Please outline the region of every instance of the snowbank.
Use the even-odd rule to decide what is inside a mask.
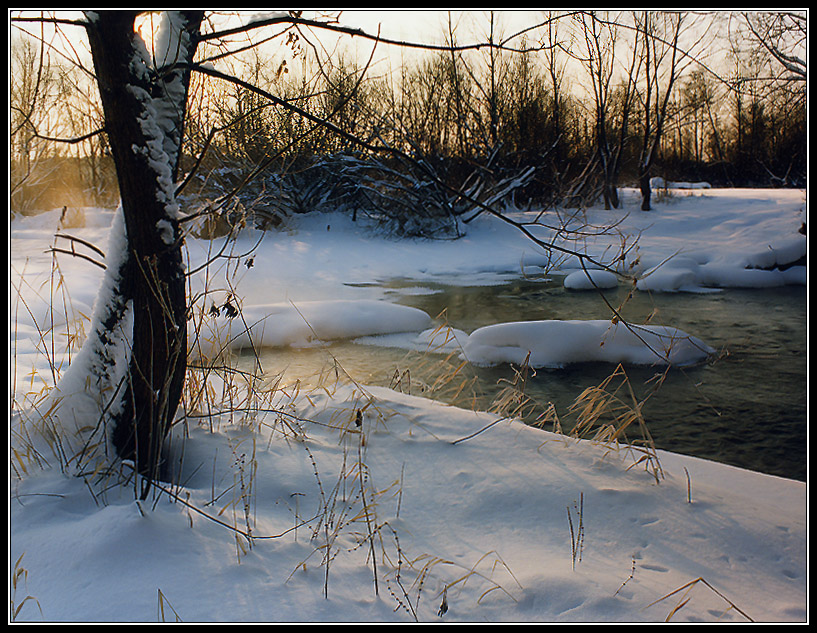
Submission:
[[[768,288],[789,285],[807,285],[807,268],[803,266],[791,266],[783,269],[775,268],[769,269],[750,267],[717,260],[701,264],[681,258],[677,260],[671,260],[644,273],[637,281],[637,289],[644,291],[667,292],[683,291],[697,292],[707,288]]]
[[[741,190],[709,189],[704,198],[693,192],[665,204],[656,204],[652,212],[637,212],[623,208],[620,220],[628,235],[638,235],[638,241],[628,254],[623,273],[636,275],[638,289],[644,291],[699,292],[714,288],[764,288],[788,285],[806,285],[807,269],[799,263],[807,254],[807,237],[797,232],[806,218],[804,192],[797,190]],[[612,247],[609,238],[591,241],[590,253],[601,258]],[[600,214],[594,213],[591,218],[596,222],[603,222]]]
[[[21,621],[142,622],[154,621],[275,623],[280,622],[494,622],[682,622],[804,621],[807,617],[807,485],[665,452],[657,453],[664,474],[659,483],[637,460],[639,453],[569,438],[498,418],[383,389],[341,388],[332,393],[316,393],[300,404],[292,431],[261,412],[254,429],[214,416],[202,425],[191,424],[186,439],[176,447],[180,500],[164,496],[139,508],[127,486],[112,487],[95,500],[83,481],[47,469],[15,483],[10,510],[10,558],[28,572],[15,601],[34,596],[20,611]],[[252,544],[231,529],[247,529],[243,505],[251,498]],[[379,526],[372,563],[366,516]],[[367,512],[360,497],[361,469],[365,474]],[[323,509],[328,524],[312,518]],[[350,421],[363,408],[360,427]]]
[[[460,409],[384,389],[341,385],[269,407],[189,417],[175,428],[169,454],[175,498],[164,495],[141,506],[134,501],[134,484],[114,485],[117,473],[93,472],[87,479],[67,476],[57,467],[85,448],[37,434],[35,410],[12,418],[14,477],[10,477],[9,556],[25,573],[11,597],[25,621],[146,622],[177,617],[188,622],[407,622],[597,622],[722,621],[805,622],[808,618],[808,485],[659,450],[661,481],[645,468],[637,449],[572,439],[484,413]],[[500,323],[468,333],[437,328],[426,313],[388,303],[396,294],[388,279],[477,285],[516,277],[534,265],[574,267],[577,262],[544,254],[517,230],[482,216],[469,225],[468,234],[456,242],[396,241],[370,234],[340,215],[308,215],[260,244],[252,269],[236,256],[206,279],[191,278],[192,295],[221,284],[237,297],[235,318],[203,312],[202,340],[227,334],[233,345],[309,345],[338,338],[423,349],[462,350],[473,363],[523,363],[550,366],[587,361],[682,364],[699,362],[712,351],[703,341],[671,328],[640,327],[636,330],[655,352],[622,325],[603,321],[546,321]],[[597,227],[615,223],[624,235],[639,235],[622,272],[639,274],[641,288],[695,291],[732,284],[807,283],[805,267],[782,268],[805,253],[805,238],[792,237],[805,217],[803,191],[709,190],[706,199],[679,197],[644,214],[633,203],[619,211],[588,209],[588,221]],[[11,221],[10,320],[15,404],[50,387],[72,357],[59,343],[80,338],[81,328],[60,325],[88,320],[103,273],[84,259],[48,254],[60,212]],[[74,234],[104,245],[112,213],[96,210]],[[600,258],[616,250],[620,234],[605,234],[585,241],[589,253]],[[211,243],[188,241],[191,271],[215,251]],[[256,236],[240,236],[234,253],[250,252]],[[56,260],[62,277],[51,276]],[[252,541],[236,531],[250,529]]]
[[[706,182],[700,182],[668,181],[661,177],[653,177],[650,181],[651,188],[655,189],[659,189],[663,188],[668,189],[710,189],[711,185]]]
[[[590,362],[603,362],[646,365],[657,364],[688,365],[703,361],[715,350],[696,338],[674,328],[660,326],[626,325],[603,320],[579,321],[546,321],[503,323],[480,328],[470,335],[463,349],[464,357],[476,365],[491,365],[501,363],[523,364],[527,357],[529,366],[557,368],[573,363]]]

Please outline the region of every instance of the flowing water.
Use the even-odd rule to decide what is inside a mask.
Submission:
[[[806,289],[800,286],[757,290],[730,289],[704,294],[676,293],[649,294],[637,292],[628,300],[626,287],[604,292],[604,298],[632,322],[671,325],[700,338],[720,352],[717,360],[698,366],[664,372],[656,367],[626,367],[626,375],[639,401],[649,394],[642,413],[656,447],[802,481],[806,480],[807,424]],[[446,388],[431,392],[422,390],[458,362],[449,358],[447,370],[441,366],[444,356],[346,341],[335,343],[327,349],[264,350],[260,359],[265,370],[273,373],[286,368],[286,376],[308,376],[327,366],[328,351],[352,377],[364,384],[380,384],[458,404],[486,408],[517,374],[514,367],[466,368]],[[529,320],[610,318],[610,309],[597,293],[566,291],[559,282],[520,280],[501,285],[468,287],[403,281],[386,284],[396,302],[422,309],[434,317],[442,313],[449,326],[469,332],[492,323]],[[525,395],[539,402],[553,405],[565,432],[577,421],[568,408],[585,388],[600,384],[616,367],[599,363],[586,363],[560,369],[532,371],[525,384]],[[452,386],[465,384],[466,377],[474,380],[454,398]],[[660,388],[654,389],[661,376]]]

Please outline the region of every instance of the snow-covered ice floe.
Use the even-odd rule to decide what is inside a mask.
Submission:
[[[355,338],[356,343],[398,348],[422,352],[447,353],[459,351],[461,356],[474,365],[487,366],[509,363],[520,365],[526,362],[529,366],[539,368],[558,368],[575,363],[590,362],[620,363],[634,365],[661,365],[686,366],[704,361],[717,351],[699,339],[673,327],[616,323],[609,320],[546,320],[498,323],[479,328],[470,335],[459,329],[440,327],[419,332],[406,332]]]
[[[502,323],[479,328],[470,335],[463,348],[463,355],[472,363],[478,365],[491,365],[503,363],[527,364],[533,367],[558,368],[572,363],[591,362],[603,362],[644,365],[658,364],[680,366],[694,364],[705,360],[716,351],[700,340],[676,328],[616,323],[606,320],[546,320],[540,321]]]
[[[252,347],[299,347],[312,345],[327,341],[406,332],[416,332],[427,328],[432,324],[429,315],[422,310],[378,300],[328,300],[291,303],[277,303],[242,306],[234,316],[205,316],[197,337],[191,330],[191,342],[206,355],[225,349],[238,349]],[[197,326],[193,323],[191,329]]]
[[[564,279],[563,284],[565,288],[572,290],[607,289],[618,287],[618,279],[616,275],[610,271],[595,269],[584,269],[571,272]]]

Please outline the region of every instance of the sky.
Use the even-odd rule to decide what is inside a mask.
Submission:
[[[341,24],[355,25],[366,31],[374,33],[379,25],[383,36],[422,42],[440,43],[447,27],[448,11],[442,10],[355,10],[342,12]],[[462,41],[475,40],[486,32],[488,21],[488,11],[482,10],[456,11],[451,13]],[[511,32],[514,28],[526,26],[541,20],[542,11],[518,10],[501,12],[500,22],[507,26],[507,31]]]

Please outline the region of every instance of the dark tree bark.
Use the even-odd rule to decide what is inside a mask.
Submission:
[[[120,405],[112,408],[112,441],[121,459],[132,459],[148,483],[158,476],[161,447],[180,402],[186,366],[187,343],[185,282],[175,189],[189,79],[189,68],[195,51],[196,39],[203,12],[178,13],[173,24],[178,35],[178,46],[168,54],[168,65],[152,64],[134,27],[137,11],[105,11],[88,15],[87,31],[104,112],[105,128],[116,168],[128,245],[116,287],[117,303],[132,303],[133,325],[129,370],[119,390]]]
[[[639,186],[642,200],[640,209],[643,211],[651,211],[651,193],[650,174],[649,172],[650,166],[646,165],[642,167],[642,172],[639,177]]]

